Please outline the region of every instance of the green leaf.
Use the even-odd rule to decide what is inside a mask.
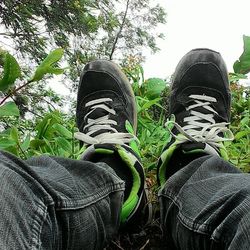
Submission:
[[[38,123],[36,127],[37,133],[36,138],[37,138],[41,139],[45,137],[48,139],[50,138],[50,139],[54,137],[54,135],[53,135],[55,130],[53,127],[54,124],[59,123],[60,123],[61,119],[59,114],[58,112],[54,112],[52,113],[48,113],[44,116],[43,120]]]
[[[29,148],[30,144],[30,135],[28,134],[25,139],[21,145],[22,150],[25,151]]]
[[[66,139],[61,137],[57,137],[55,140],[56,144],[61,148],[68,152],[71,152],[72,151],[72,147],[71,145]]]
[[[13,140],[9,138],[0,138],[0,149],[5,149],[9,147],[17,145],[15,144],[17,143]]]
[[[68,139],[72,139],[72,133],[66,128],[60,124],[57,123],[53,125],[53,128],[61,135]]]
[[[245,126],[249,126],[250,118],[249,116],[245,116],[240,122],[240,123],[242,127]]]
[[[13,140],[18,144],[19,142],[19,135],[18,131],[16,127],[12,127],[10,131],[10,135]]]
[[[159,102],[161,99],[162,98],[158,98],[154,99],[150,101],[147,102],[142,106],[140,111],[146,110],[150,108],[151,106],[156,105],[162,108],[162,107],[159,103]]]
[[[0,91],[6,91],[12,85],[13,85],[16,79],[21,76],[21,70],[19,65],[14,57],[8,53],[5,53],[5,55],[3,59],[3,75],[1,79],[0,80]]]
[[[45,138],[43,139],[44,141],[47,146],[47,149],[45,146],[44,150],[45,148],[45,152],[50,153],[48,154],[56,155],[56,153],[53,146],[53,141],[50,141]]]
[[[131,124],[127,119],[125,123],[126,130],[130,133],[134,135],[135,133],[133,128]]]
[[[30,82],[37,81],[41,80],[42,79],[44,75],[49,73],[52,74],[57,74],[55,75],[62,74],[64,70],[65,69],[54,67],[57,62],[61,59],[64,53],[64,51],[62,48],[58,48],[51,52],[37,68],[34,75],[30,81]]]
[[[165,88],[166,86],[166,82],[163,80],[159,78],[151,78],[147,80],[144,83],[143,88],[144,86],[145,95],[147,98],[151,100],[156,98],[159,97],[160,97],[161,93]]]
[[[244,46],[244,50],[242,54],[239,59],[239,60],[236,61],[233,66],[234,70],[235,73],[246,74],[250,72],[250,37],[244,35],[243,38]]]
[[[230,83],[234,83],[237,82],[242,79],[247,79],[247,76],[243,74],[235,73],[229,73],[229,79]]]
[[[11,116],[19,116],[20,114],[19,115],[19,110],[15,103],[13,102],[8,102],[4,104],[5,105],[0,106],[0,117]]]
[[[250,130],[244,130],[246,131],[241,131],[236,134],[235,136],[235,140],[237,140],[242,139],[240,138],[247,136],[245,135],[250,135]]]
[[[38,139],[33,139],[32,141],[31,139],[30,146],[31,148],[36,149],[40,149],[38,148],[45,145],[45,144],[44,140]]]

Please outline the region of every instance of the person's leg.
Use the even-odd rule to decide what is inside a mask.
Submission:
[[[44,156],[23,161],[7,153],[1,153],[0,158],[0,198],[2,202],[0,209],[2,216],[0,223],[0,249],[102,249],[105,245],[117,232],[119,227],[140,228],[141,223],[145,223],[150,214],[147,198],[144,188],[145,182],[144,170],[141,164],[135,137],[136,125],[136,110],[135,99],[130,84],[118,66],[108,61],[94,61],[85,66],[81,79],[78,91],[76,119],[79,130],[74,136],[83,142],[84,152],[80,160],[74,160]]]
[[[250,243],[250,175],[241,173],[238,169],[222,159],[216,156],[204,156],[193,161],[189,164],[170,177],[160,192],[161,214],[161,219],[163,227],[166,232],[166,236],[169,243],[177,249],[219,249],[249,249]]]
[[[158,168],[158,180],[161,186],[159,194],[162,224],[170,249],[248,249],[250,244],[250,215],[249,211],[250,205],[250,175],[241,173],[238,169],[227,162],[227,153],[222,143],[227,140],[231,140],[233,136],[227,127],[230,113],[230,94],[226,67],[219,53],[206,49],[196,49],[185,55],[178,65],[174,76],[170,98],[170,111],[172,115],[166,125],[169,131],[169,140],[160,158]]]
[[[120,211],[123,199],[123,194],[125,187],[124,182],[115,173],[112,168],[103,163],[96,163],[44,156],[23,161],[8,153],[0,152],[0,198],[1,202],[0,209],[1,218],[0,227],[0,249],[100,249],[116,234],[120,224]]]

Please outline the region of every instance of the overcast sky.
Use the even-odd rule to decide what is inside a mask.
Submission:
[[[144,67],[146,77],[161,77],[165,78],[173,73],[176,65],[183,55],[191,49],[201,47],[206,47],[220,52],[226,62],[228,69],[232,71],[233,62],[238,59],[243,50],[243,42],[242,38],[243,34],[250,36],[250,0],[167,0],[157,0],[165,9],[167,13],[167,24],[161,27],[161,31],[164,33],[166,38],[158,43],[161,51],[154,55],[147,53],[146,61]]]
[[[146,61],[144,65],[145,78],[154,77],[158,77],[165,78],[170,76],[173,72],[178,62],[185,53],[194,48],[202,47],[206,47],[220,52],[225,60],[230,72],[234,69],[232,67],[235,60],[237,60],[243,51],[243,42],[242,37],[244,34],[250,36],[250,0],[163,0],[154,0],[154,3],[158,2],[164,7],[167,13],[167,23],[159,28],[165,35],[165,40],[159,40],[158,44],[161,50],[157,53],[153,55],[146,51]],[[63,88],[59,89],[53,82],[53,86],[58,92],[69,93]]]

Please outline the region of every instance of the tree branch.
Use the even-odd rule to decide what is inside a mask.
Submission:
[[[3,32],[5,33],[0,33],[0,36],[11,36],[11,33],[7,33]]]
[[[27,112],[31,113],[36,116],[40,118],[42,118],[44,117],[35,112],[27,108],[26,107],[27,111]]]
[[[12,96],[16,93],[21,89],[28,85],[30,82],[31,84],[31,81],[27,81],[27,82],[15,89],[4,97],[0,102],[0,105],[2,105],[8,98]]]
[[[128,10],[129,5],[129,1],[131,0],[127,0],[126,7],[122,22],[119,30],[115,38],[112,48],[111,52],[109,56],[109,59],[112,60],[113,55],[116,48],[117,43],[123,29],[125,23]]]
[[[29,112],[35,115],[36,116],[41,117],[39,118],[43,118],[44,117],[40,115],[31,110],[26,107],[25,108],[26,110],[24,111]],[[13,96],[9,97],[16,103],[15,98],[14,100]],[[19,129],[22,131],[22,130],[20,127]]]
[[[32,96],[37,98],[41,98],[39,99],[42,100],[52,107],[55,111],[56,110],[55,106],[49,101],[45,99],[45,97],[38,95],[35,94],[30,92],[26,92],[27,95]]]

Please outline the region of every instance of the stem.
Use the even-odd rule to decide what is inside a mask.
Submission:
[[[72,131],[71,129],[72,135],[72,143],[71,141],[72,145],[72,156],[75,157],[75,144],[74,131],[74,126],[72,126]]]
[[[127,0],[126,7],[122,22],[119,30],[115,38],[112,49],[110,54],[109,59],[112,60],[113,55],[116,48],[117,43],[120,36],[125,23],[128,10],[129,5],[129,1],[131,0]]]
[[[43,116],[42,116],[27,108],[26,107],[27,111],[28,112],[29,112],[36,116],[40,118],[43,118]]]
[[[39,118],[43,118],[44,117],[38,114],[26,107],[24,108],[26,108],[26,112],[29,112],[36,116],[41,117]],[[13,97],[9,97],[14,101],[15,102],[14,98]],[[20,128],[19,127],[19,129],[20,129]]]
[[[11,36],[11,33],[7,33],[3,32],[4,33],[0,33],[0,36]]]
[[[28,158],[26,154],[21,147],[21,145],[19,143],[18,141],[17,146],[25,158],[26,160]]]
[[[5,97],[1,100],[0,105],[2,105],[8,98],[12,96],[20,90],[25,87],[30,83],[31,83],[31,81],[27,81],[27,82],[15,89],[11,92]]]
[[[43,97],[33,93],[27,91],[26,94],[33,97],[39,98],[45,102],[49,105],[55,110],[56,110],[56,108],[52,103],[48,101]]]

